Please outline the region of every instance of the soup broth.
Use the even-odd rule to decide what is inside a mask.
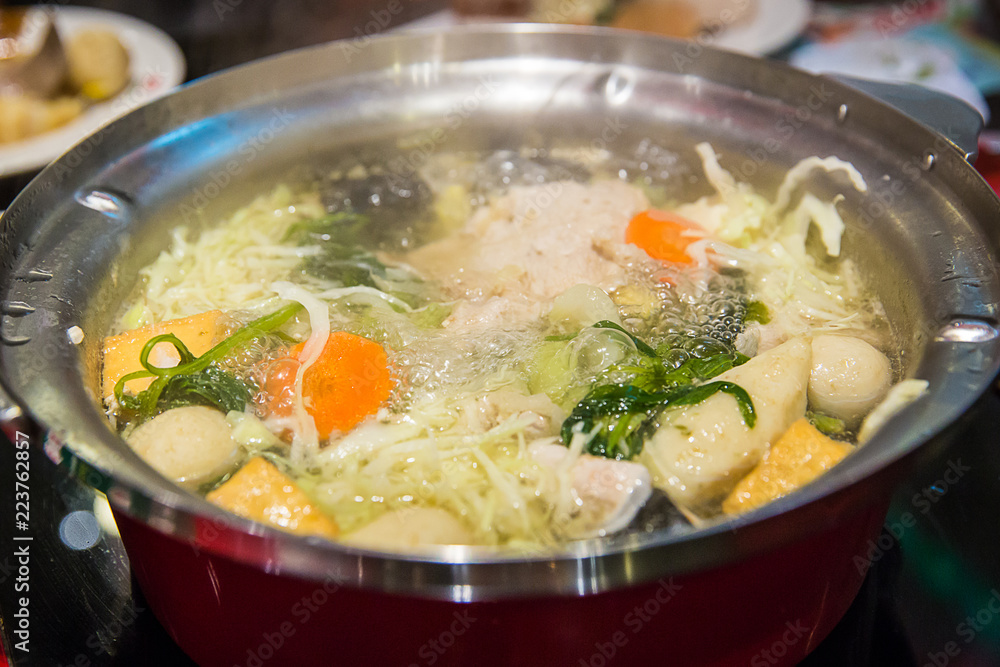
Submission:
[[[892,412],[924,389],[914,381],[896,382],[887,321],[840,248],[846,228],[837,204],[809,192],[819,178],[845,189],[867,190],[862,174],[836,157],[808,158],[790,170],[772,198],[733,178],[709,144],[696,147],[713,193],[684,201],[666,199],[662,182],[587,150],[546,155],[536,151],[436,155],[413,173],[369,163],[331,171],[307,186],[280,185],[197,235],[182,226],[174,230],[171,246],[147,267],[104,346],[103,388],[109,416],[125,440],[157,471],[232,512],[278,527],[374,549],[409,550],[450,543],[529,549],[628,531],[687,530],[754,509],[809,483],[859,447]]]

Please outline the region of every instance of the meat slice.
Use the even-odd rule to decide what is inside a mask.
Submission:
[[[583,283],[610,291],[625,283],[628,265],[651,261],[640,249],[624,242],[626,225],[635,214],[649,207],[648,201],[640,189],[620,181],[604,181],[586,185],[574,182],[559,182],[529,187],[516,188],[477,211],[458,234],[410,252],[403,260],[425,277],[441,283],[447,295],[461,302],[444,326],[477,329],[503,322],[511,324],[534,320],[546,309],[542,306],[574,285]]]

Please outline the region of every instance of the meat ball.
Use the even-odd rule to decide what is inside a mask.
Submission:
[[[812,366],[808,389],[808,401],[813,410],[844,420],[849,426],[853,426],[884,397],[890,386],[892,373],[890,361],[882,352],[860,338],[843,335],[819,335],[812,339]]]
[[[138,427],[128,438],[128,443],[150,466],[165,476],[179,483],[197,484],[211,479],[226,472],[236,461],[238,446],[231,436],[230,427],[222,413],[214,409],[201,406],[188,406],[168,410]]]

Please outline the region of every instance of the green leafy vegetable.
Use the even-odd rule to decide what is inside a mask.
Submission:
[[[323,278],[347,287],[359,285],[378,288],[377,278],[386,278],[386,266],[372,254],[359,248],[333,243],[327,243],[322,246],[321,254],[305,258],[301,269],[312,275]]]
[[[166,384],[158,400],[157,411],[162,412],[177,407],[199,405],[216,408],[224,412],[242,411],[251,398],[253,389],[234,375],[215,366],[211,366],[197,373],[172,377]]]
[[[204,400],[208,403],[182,403],[183,405],[198,404],[211,404],[221,408],[236,404],[240,396],[247,395],[239,409],[244,406],[251,390],[236,378],[213,365],[254,339],[281,326],[302,308],[301,304],[292,303],[270,314],[253,321],[216,345],[199,357],[194,357],[182,341],[173,334],[164,334],[152,337],[143,347],[139,360],[144,369],[123,376],[115,385],[114,392],[118,404],[123,408],[137,413],[141,419],[146,420],[180,400]],[[155,366],[149,362],[149,356],[155,346],[163,342],[170,343],[177,350],[180,360],[177,366],[166,368]],[[154,378],[149,387],[135,396],[125,393],[125,386],[131,379]],[[206,390],[205,386],[213,377],[220,382],[220,387],[214,391]]]
[[[295,241],[302,245],[318,245],[321,250],[320,254],[304,258],[301,269],[310,274],[339,284],[346,287],[362,285],[377,288],[376,279],[386,277],[386,266],[361,246],[362,234],[369,223],[368,217],[351,212],[341,212],[316,219],[301,222],[291,225],[282,242]]]
[[[821,413],[809,411],[806,416],[810,423],[814,426],[821,432],[827,435],[834,436],[843,435],[846,431],[846,426],[844,420]]]
[[[709,379],[746,362],[749,358],[737,352],[725,352],[702,358],[691,357],[676,368],[671,368],[658,356],[654,358],[642,358],[633,366],[624,366],[619,369],[636,374],[632,383],[648,391],[686,385]]]
[[[745,422],[752,428],[756,421],[756,414],[750,397],[745,390],[733,383],[719,381],[700,385],[689,385],[658,392],[649,392],[632,385],[602,385],[593,390],[579,402],[562,426],[561,433],[564,442],[569,443],[575,433],[592,434],[584,450],[588,453],[614,459],[629,459],[641,452],[644,440],[656,425],[656,418],[665,409],[698,404],[717,392],[728,393],[736,399]]]
[[[336,243],[354,245],[360,244],[361,234],[369,222],[368,217],[351,212],[340,212],[319,218],[299,222],[291,225],[282,239],[283,243],[295,242],[301,244],[308,244],[320,241],[332,240],[336,236]]]
[[[568,444],[575,433],[581,432],[591,436],[585,448],[587,453],[617,459],[630,459],[641,451],[644,440],[656,426],[657,417],[666,409],[697,404],[718,392],[728,393],[736,399],[745,422],[752,428],[757,420],[750,395],[735,383],[720,381],[699,384],[747,361],[748,357],[734,351],[719,352],[703,358],[691,357],[676,367],[666,362],[664,357],[671,349],[656,350],[615,323],[602,320],[593,327],[612,329],[625,334],[633,341],[640,356],[633,364],[614,367],[613,371],[629,373],[632,379],[627,383],[604,384],[594,388],[577,404],[563,424],[561,432],[564,443]]]
[[[613,322],[606,320],[602,320],[592,325],[593,328],[598,328],[611,329],[622,333],[632,340],[639,352],[644,356],[656,358],[657,354],[656,350],[643,341],[626,330],[621,326]]]
[[[765,304],[760,301],[755,300],[749,302],[746,308],[746,312],[744,316],[744,321],[747,322],[755,321],[761,324],[766,324],[770,322],[770,317],[769,312]]]
[[[397,268],[388,267],[371,252],[365,249],[366,235],[370,236],[371,219],[367,216],[351,212],[340,212],[317,219],[301,222],[291,226],[284,238],[284,242],[295,241],[302,245],[317,245],[320,250],[319,254],[306,257],[299,266],[301,270],[311,275],[337,284],[343,287],[365,286],[381,290],[398,298],[416,309],[421,300],[418,296],[420,280],[408,272]]]
[[[293,225],[286,236],[286,240],[298,239],[302,244],[318,244],[321,250],[320,254],[305,258],[301,269],[310,274],[348,287],[359,285],[378,288],[377,279],[386,277],[386,266],[371,253],[361,246],[361,235],[369,221],[368,217],[348,212],[344,212]]]

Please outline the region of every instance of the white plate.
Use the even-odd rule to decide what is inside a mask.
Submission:
[[[748,22],[730,27],[718,33],[715,40],[711,42],[712,46],[754,55],[765,55],[777,51],[791,43],[805,30],[811,15],[811,0],[757,0],[757,9],[755,14]]]
[[[889,38],[877,35],[857,35],[838,42],[809,44],[797,50],[791,57],[791,65],[816,73],[836,73],[868,79],[919,84],[959,98],[976,108],[987,121],[990,117],[990,109],[980,91],[959,67],[951,54],[937,45],[899,36]]]
[[[179,47],[168,35],[156,27],[132,17],[114,12],[88,8],[59,6],[43,8],[53,12],[55,24],[60,35],[64,39],[84,29],[97,28],[114,31],[128,52],[130,59],[131,83],[112,99],[90,106],[78,117],[69,123],[46,133],[18,142],[0,144],[0,176],[8,176],[40,169],[82,139],[117,117],[164,94],[183,81],[185,74],[185,60]]]
[[[809,20],[811,12],[811,0],[757,0],[757,9],[748,21],[724,29],[707,37],[703,43],[720,48],[755,55],[764,55],[778,50],[794,41],[804,30]],[[463,22],[450,10],[443,10],[404,25],[402,29],[448,28]]]

